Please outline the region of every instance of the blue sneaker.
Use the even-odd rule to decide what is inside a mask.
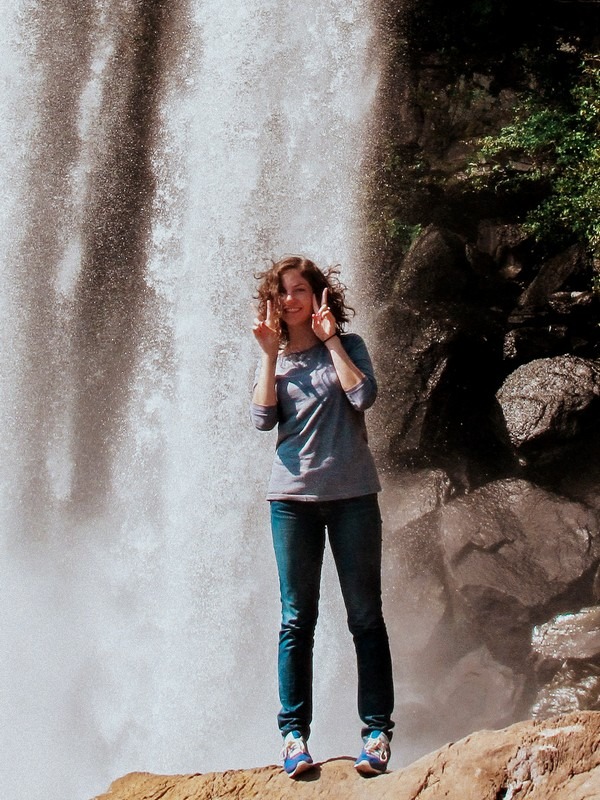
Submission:
[[[306,771],[314,766],[312,758],[308,751],[306,741],[298,731],[292,731],[285,736],[281,756],[285,772],[293,778]]]
[[[354,765],[358,772],[365,775],[371,775],[384,773],[386,771],[391,752],[389,738],[385,733],[377,731],[373,731],[370,735],[364,738],[364,745],[362,750]]]

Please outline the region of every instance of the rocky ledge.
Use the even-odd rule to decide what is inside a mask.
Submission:
[[[383,798],[398,800],[509,800],[591,800],[600,796],[600,712],[579,712],[541,721],[520,722],[499,731],[481,731],[449,744],[408,766],[371,779],[362,778],[354,771],[352,758],[340,758],[327,761],[298,781],[291,781],[275,766],[200,775],[161,776],[144,773],[134,773],[117,780],[106,793],[94,800],[213,800],[220,798],[274,800],[305,798],[364,800]]]

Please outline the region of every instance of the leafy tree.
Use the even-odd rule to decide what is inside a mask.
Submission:
[[[582,243],[596,264],[600,261],[600,57],[587,56],[577,70],[568,92],[554,95],[550,93],[521,95],[513,123],[501,129],[498,134],[480,139],[480,152],[478,162],[471,164],[470,177],[476,187],[493,187],[496,192],[518,192],[535,186],[537,200],[526,214],[523,223],[539,242],[552,249],[574,242]]]

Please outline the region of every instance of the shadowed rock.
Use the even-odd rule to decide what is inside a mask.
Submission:
[[[566,659],[586,660],[600,657],[600,607],[583,608],[579,613],[568,613],[559,615],[548,622],[535,627],[532,638],[532,649],[537,656],[545,660],[562,661]]]
[[[566,610],[576,594],[584,605],[587,590],[582,587],[582,579],[594,569],[600,557],[600,537],[598,519],[594,511],[576,502],[571,502],[522,480],[508,479],[490,483],[478,490],[443,507],[441,518],[441,544],[444,554],[447,578],[457,617],[487,645],[495,656],[505,663],[519,664],[528,652],[531,626],[541,618],[548,618],[551,609]]]
[[[509,800],[513,798],[537,800],[589,800],[600,795],[600,712],[582,712],[541,722],[523,721],[501,731],[482,731],[450,744],[408,766],[370,780],[362,778],[356,773],[349,758],[327,761],[298,781],[292,781],[276,766],[201,775],[163,776],[140,773],[131,774],[113,783],[108,792],[95,800],[207,800],[217,798],[276,800],[307,798],[357,800],[418,800]]]
[[[584,258],[584,254],[580,245],[574,245],[566,251],[551,259],[542,265],[538,274],[521,295],[518,302],[518,306],[537,306],[547,304],[552,294],[562,287],[565,282],[576,270],[581,268]]]
[[[474,302],[477,278],[467,258],[463,239],[448,231],[430,224],[415,241],[403,261],[394,284],[390,302],[382,311],[377,321],[380,338],[386,344],[377,351],[378,373],[387,377],[380,390],[380,402],[374,412],[377,426],[390,442],[392,463],[404,465],[417,464],[433,454],[441,455],[456,467],[462,453],[469,452],[474,460],[480,455],[488,461],[498,463],[498,442],[494,432],[493,392],[490,388],[493,340],[490,320]]]
[[[497,394],[511,442],[517,450],[529,454],[534,453],[542,447],[546,447],[546,457],[551,449],[568,443],[584,430],[592,417],[597,417],[598,401],[600,394],[600,366],[595,362],[574,356],[567,355],[544,359],[538,359],[522,366],[509,375]]]
[[[530,713],[534,719],[543,719],[563,713],[567,713],[579,710],[598,710],[600,706],[600,668],[597,664],[581,662],[565,662],[555,674],[549,682],[539,689]]]
[[[595,606],[582,609],[576,613],[561,614],[541,625],[535,627],[532,636],[532,650],[536,657],[540,679],[547,681],[539,688],[532,710],[533,718],[543,718],[559,713],[564,713],[584,709],[600,709],[600,608]]]

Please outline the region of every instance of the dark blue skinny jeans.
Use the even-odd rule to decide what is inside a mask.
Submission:
[[[377,495],[325,502],[271,501],[271,521],[274,546],[279,575],[282,607],[282,620],[279,638],[278,669],[281,709],[277,719],[283,736],[296,729],[307,739],[309,735],[312,715],[313,642],[318,613],[321,572],[327,531],[347,613],[348,626],[354,640],[358,671],[358,713],[364,725],[362,736],[376,730],[391,735],[393,702],[393,677],[388,637],[382,613],[381,592],[381,519]]]

